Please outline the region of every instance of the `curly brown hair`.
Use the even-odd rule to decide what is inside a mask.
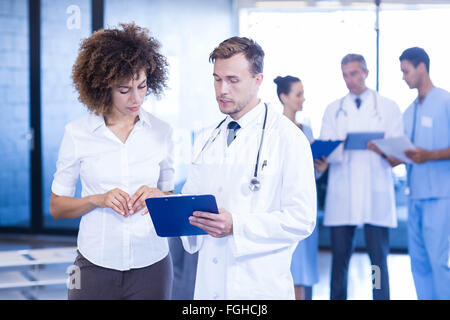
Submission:
[[[78,56],[72,70],[72,77],[75,88],[79,94],[79,99],[88,109],[96,114],[108,114],[112,107],[112,98],[111,89],[122,81],[132,80],[143,68],[146,72],[147,80],[147,95],[153,94],[159,97],[166,85],[168,60],[159,52],[161,45],[157,40],[149,36],[149,29],[138,27],[134,22],[129,24],[118,24],[123,29],[101,29],[82,41]]]

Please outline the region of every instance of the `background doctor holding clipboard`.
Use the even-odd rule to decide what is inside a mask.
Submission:
[[[410,192],[408,196],[408,249],[411,259],[411,269],[418,299],[429,300],[433,299],[450,300],[450,292],[450,167],[450,93],[442,88],[435,87],[430,77],[430,58],[423,48],[413,47],[405,50],[399,58],[404,80],[411,89],[417,89],[419,95],[404,113],[405,133],[416,147],[404,152],[411,161],[407,166],[408,185]]]
[[[331,299],[346,299],[348,266],[353,247],[352,247],[355,226],[364,225],[366,245],[373,265],[379,266],[381,273],[381,288],[373,290],[373,299],[389,299],[389,286],[387,266],[387,255],[389,251],[388,228],[397,227],[393,181],[391,166],[400,163],[382,153],[372,142],[367,145],[370,150],[345,150],[337,157],[333,157],[335,161],[330,160],[328,186],[325,203],[324,225],[331,227],[332,264],[331,287]],[[348,54],[341,61],[343,77],[349,91],[346,96],[330,104],[324,112],[320,140],[345,140],[348,132],[384,132],[386,138],[403,135],[402,115],[396,103],[367,88],[365,82],[368,72],[364,57],[357,54]]]
[[[214,86],[220,111],[228,116],[195,142],[193,160],[186,183],[181,193],[192,194],[214,194],[220,213],[194,212],[190,222],[206,231],[209,235],[182,237],[184,247],[189,253],[199,252],[194,299],[294,299],[294,288],[290,268],[292,254],[298,242],[311,234],[316,223],[316,195],[313,162],[308,140],[298,128],[285,117],[261,102],[257,95],[263,76],[262,72],[264,53],[260,46],[250,39],[234,37],[221,43],[210,56],[210,61],[214,62]]]

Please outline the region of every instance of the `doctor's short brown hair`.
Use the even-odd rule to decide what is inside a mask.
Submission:
[[[230,58],[236,54],[243,53],[250,65],[250,73],[253,75],[263,72],[264,58],[264,52],[259,44],[253,40],[248,38],[242,37],[232,37],[224,41],[219,44],[210,55],[209,61],[214,63],[218,59],[226,59]]]
[[[122,81],[128,81],[134,78],[141,70],[145,70],[147,79],[147,95],[152,94],[159,96],[166,86],[168,65],[165,57],[159,52],[160,44],[157,40],[149,36],[149,31],[134,24],[119,24],[121,28],[113,29],[101,29],[82,41],[78,56],[72,70],[72,77],[75,88],[79,94],[79,99],[88,109],[96,114],[108,114],[112,107],[112,98],[111,89]]]

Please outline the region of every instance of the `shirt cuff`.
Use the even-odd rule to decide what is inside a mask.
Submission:
[[[75,195],[75,191],[76,187],[75,186],[71,187],[64,186],[53,180],[51,189],[53,193],[59,196],[65,196],[72,197]]]
[[[233,233],[229,239],[229,242],[232,254],[235,258],[245,254],[246,253],[245,249],[245,245],[244,228],[245,220],[243,216],[235,215],[236,216],[232,216],[233,222]]]
[[[171,181],[161,181],[159,182],[158,183],[158,189],[159,189],[163,192],[173,191],[174,189],[174,183]]]
[[[185,250],[186,251],[191,254],[193,254],[199,251],[201,247],[203,242],[204,236],[181,236],[180,238],[182,241],[183,246]]]

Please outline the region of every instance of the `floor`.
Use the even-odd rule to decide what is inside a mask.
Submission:
[[[390,296],[392,300],[417,300],[416,294],[410,267],[410,260],[408,254],[390,254],[388,257],[388,262],[390,286]],[[350,262],[348,281],[348,300],[372,300],[372,269],[369,257],[366,253],[357,252],[352,255]],[[330,287],[331,253],[327,251],[320,251],[318,260],[319,270],[319,283],[313,287],[313,300],[328,300],[330,295]]]
[[[390,275],[390,292],[392,300],[413,300],[417,299],[415,292],[409,263],[410,263],[408,254],[390,254],[388,258],[388,263]],[[355,252],[350,261],[348,289],[348,298],[351,300],[368,300],[372,299],[372,270],[369,258],[367,254],[362,252]],[[0,251],[18,250],[34,248],[40,248],[65,247],[76,246],[76,242],[74,238],[70,237],[35,237],[31,240],[26,237],[22,238],[15,236],[7,239],[0,237]],[[67,289],[66,285],[49,285],[44,287],[31,288],[9,289],[0,289],[0,300],[26,300],[31,299],[58,300],[67,298]],[[313,291],[313,300],[329,300],[329,292],[331,256],[329,251],[321,250],[319,253],[319,283],[314,286]],[[59,264],[40,267],[29,270],[32,267],[21,267],[37,274],[42,277],[54,277],[66,274],[67,269],[72,264]],[[0,268],[0,284],[7,281],[11,281],[18,269],[18,266],[14,268]]]

